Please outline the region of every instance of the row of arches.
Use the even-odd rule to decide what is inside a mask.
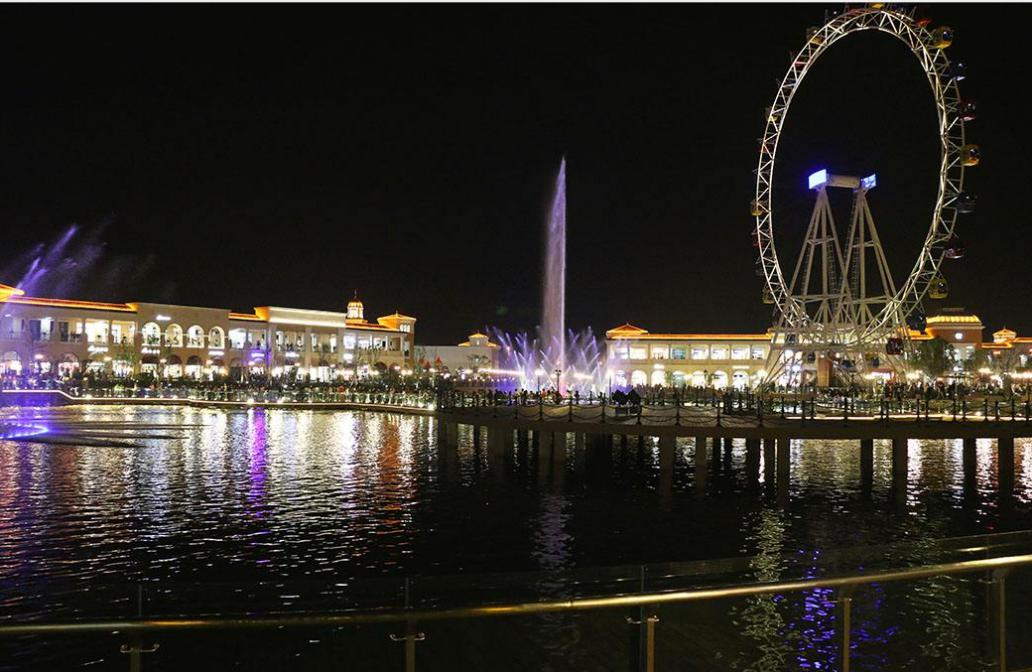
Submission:
[[[686,387],[705,387],[710,386],[720,389],[730,386],[737,389],[741,389],[749,386],[751,382],[751,377],[748,371],[742,370],[733,371],[730,375],[725,371],[719,370],[709,373],[702,371],[696,371],[689,373],[678,371],[670,373],[664,370],[654,370],[650,376],[645,370],[634,370],[629,373],[621,370],[613,371],[612,378],[613,385],[617,387],[661,386]]]
[[[148,322],[143,325],[141,332],[144,345],[158,346],[163,344],[170,347],[215,348],[226,348],[226,332],[221,327],[215,326],[206,332],[202,326],[193,325],[184,330],[179,324],[171,323],[163,330],[156,322]]]

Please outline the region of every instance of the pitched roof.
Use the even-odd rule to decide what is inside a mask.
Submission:
[[[622,325],[606,331],[606,336],[609,338],[617,337],[638,336],[649,333],[644,329],[628,323]]]

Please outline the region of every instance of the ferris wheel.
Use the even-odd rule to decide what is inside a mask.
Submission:
[[[963,257],[964,247],[954,233],[959,214],[973,212],[977,197],[964,191],[964,169],[978,164],[981,156],[978,146],[965,141],[965,123],[975,119],[976,104],[961,97],[958,84],[964,77],[964,65],[950,62],[945,52],[954,39],[950,27],[929,28],[929,21],[889,5],[874,4],[833,15],[823,26],[808,29],[806,42],[793,60],[767,112],[766,128],[760,142],[755,195],[751,210],[756,222],[752,240],[759,253],[757,272],[765,281],[764,302],[775,306],[775,318],[794,341],[800,332],[812,333],[811,342],[833,340],[839,345],[862,344],[896,330],[924,328],[923,298],[945,298],[947,284],[941,273],[942,259]],[[927,77],[935,103],[941,144],[938,191],[920,254],[903,282],[892,284],[892,292],[862,323],[829,338],[819,315],[814,314],[793,283],[787,284],[776,252],[772,192],[776,152],[793,97],[813,64],[837,41],[868,29],[895,36],[911,50]]]

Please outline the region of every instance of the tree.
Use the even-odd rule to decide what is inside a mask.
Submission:
[[[940,337],[936,337],[930,340],[919,342],[915,352],[914,364],[930,377],[934,378],[939,377],[951,369],[956,359],[956,354],[954,346]]]

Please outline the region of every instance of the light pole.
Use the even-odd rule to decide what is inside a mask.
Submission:
[[[557,367],[554,371],[556,378],[556,392],[558,393],[560,389],[560,378],[562,371]]]

